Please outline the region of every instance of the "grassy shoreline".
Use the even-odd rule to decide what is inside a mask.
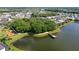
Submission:
[[[68,25],[69,24],[75,22],[73,20],[67,23],[65,23],[54,30],[52,31],[42,33],[38,34],[34,34],[33,37],[43,37],[48,35],[48,33],[57,33],[62,30],[61,29],[61,28]]]
[[[15,36],[13,36],[11,40],[9,40],[5,41],[5,44],[10,47],[10,51],[16,51],[14,50],[18,51],[22,51],[20,49],[15,47],[14,45],[13,47],[13,42],[14,42],[26,36],[28,36],[28,33],[20,33],[16,34]]]
[[[69,24],[74,22],[75,21],[71,21],[67,23],[65,23],[62,25],[56,28],[55,30],[47,32],[36,34],[31,35],[28,33],[19,33],[12,37],[12,41],[11,39],[10,42],[13,42],[17,40],[27,36],[38,37],[43,37],[48,35],[48,33],[53,33],[51,34],[57,33],[62,30],[61,29],[61,28],[68,25]]]
[[[14,45],[13,47],[13,42],[18,41],[16,40],[22,39],[22,38],[27,36],[32,36],[30,35],[27,33],[19,33],[15,35],[14,35],[11,40],[8,40],[4,43],[6,43],[6,45],[10,47],[10,51],[22,51],[20,49],[15,47]],[[64,24],[60,26],[56,29],[52,31],[42,33],[38,34],[31,35],[33,36],[31,37],[39,37],[37,38],[43,37],[48,35],[48,33],[56,33],[62,30],[61,29],[61,28],[69,24],[74,22],[75,21],[71,21],[67,23],[64,23]]]

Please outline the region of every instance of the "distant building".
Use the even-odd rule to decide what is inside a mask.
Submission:
[[[51,16],[47,16],[47,19],[52,19],[52,17]]]
[[[32,17],[32,13],[30,12],[26,12],[28,13],[17,13],[15,16],[15,18],[28,18],[28,19]]]
[[[25,14],[25,18],[29,18],[28,19],[32,17],[32,12],[28,12]]]
[[[46,13],[45,10],[46,9],[41,9],[39,13]]]
[[[24,13],[17,13],[15,16],[15,18],[25,18],[25,17]]]
[[[57,15],[56,18],[56,20],[61,20],[61,16],[59,15]]]
[[[3,23],[5,23],[12,20],[11,17],[11,15],[7,14],[3,15],[1,15],[0,18],[0,24]]]
[[[74,18],[78,18],[78,15],[76,14],[74,14]]]
[[[79,21],[79,18],[75,18],[75,21]]]

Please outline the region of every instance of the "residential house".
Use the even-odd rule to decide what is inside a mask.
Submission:
[[[28,12],[25,14],[25,18],[29,18],[28,19],[32,17],[32,12]]]
[[[6,49],[3,43],[0,42],[0,51],[5,51]]]
[[[25,17],[24,13],[17,13],[15,16],[15,18],[25,18]]]

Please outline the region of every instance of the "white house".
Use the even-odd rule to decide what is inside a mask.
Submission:
[[[28,19],[32,17],[32,12],[28,12],[25,14],[25,18],[29,18]]]
[[[25,18],[25,17],[24,13],[18,13],[14,16],[17,18]]]
[[[46,13],[45,10],[46,9],[41,9],[39,13]]]
[[[47,19],[52,19],[52,17],[51,16],[47,16]]]
[[[15,18],[28,18],[28,19],[32,17],[32,13],[30,12],[25,13],[19,12],[21,13],[17,13],[15,16]]]
[[[0,23],[3,22],[1,23],[6,22],[13,20],[11,18],[11,17],[6,15],[2,15],[1,17],[0,15]]]

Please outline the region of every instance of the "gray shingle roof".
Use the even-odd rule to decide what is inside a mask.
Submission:
[[[3,43],[0,42],[0,49],[1,51],[4,47],[5,48],[3,44]]]

